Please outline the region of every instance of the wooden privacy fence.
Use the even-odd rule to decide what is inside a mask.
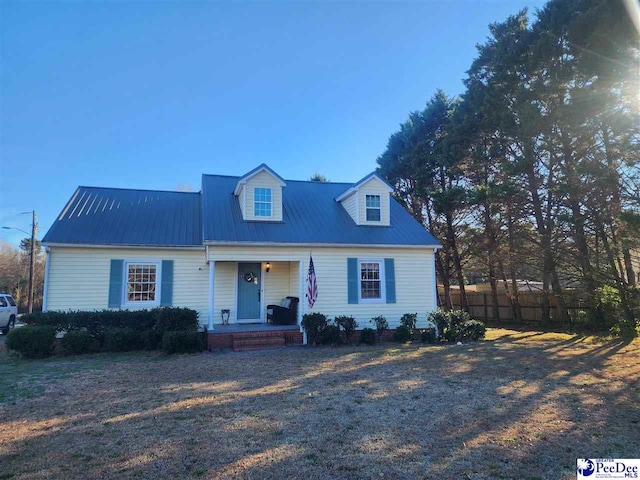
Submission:
[[[517,322],[508,297],[505,293],[498,293],[498,306],[494,305],[492,293],[488,292],[467,292],[470,314],[473,318],[489,323],[494,321],[494,312],[497,307],[500,322],[511,323]],[[539,291],[518,291],[521,315],[521,322],[529,324],[543,323],[542,316],[542,310],[543,292]],[[574,320],[579,310],[586,310],[590,306],[580,297],[579,292],[565,292],[565,300],[567,304],[570,317]],[[557,308],[555,304],[555,299],[551,294],[550,299],[550,324],[561,325],[557,312]],[[451,298],[454,309],[460,309],[461,305],[460,298],[460,292],[456,290],[451,290]],[[439,305],[444,305],[444,291],[439,288],[438,295]]]

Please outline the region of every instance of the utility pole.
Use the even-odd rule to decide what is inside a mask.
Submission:
[[[31,233],[30,256],[29,274],[28,295],[28,312],[29,314],[33,313],[34,268],[35,266],[35,247],[37,227],[37,219],[35,209],[30,213],[32,213],[32,226]]]
[[[30,246],[29,253],[30,257],[29,270],[28,297],[28,312],[30,315],[33,311],[34,276],[35,262],[35,249],[37,229],[37,218],[35,210],[31,211],[20,213],[22,214],[32,214],[32,222]],[[16,230],[28,235],[30,232],[14,227],[6,226],[2,226],[2,229],[12,230]]]

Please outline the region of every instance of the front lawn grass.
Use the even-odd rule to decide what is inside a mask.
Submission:
[[[640,456],[640,341],[609,340],[571,335],[489,329],[486,341],[460,346],[385,345],[374,347],[300,348],[246,353],[202,354],[167,357],[157,354],[104,354],[31,361],[16,360],[0,352],[0,478],[24,479],[67,478],[272,478],[339,479],[404,478],[542,479],[575,478],[576,458],[636,458]]]

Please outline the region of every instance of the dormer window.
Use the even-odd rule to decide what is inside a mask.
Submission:
[[[336,197],[336,201],[340,202],[346,211],[357,225],[383,227],[388,227],[391,223],[391,194],[394,189],[374,172],[353,185]]]
[[[381,199],[380,195],[366,195],[366,221],[381,221]]]
[[[239,179],[234,190],[244,221],[283,222],[283,190],[286,185],[285,181],[276,173],[265,164],[262,164],[246,174]]]
[[[271,188],[255,187],[254,190],[254,215],[257,217],[272,217],[272,192]]]

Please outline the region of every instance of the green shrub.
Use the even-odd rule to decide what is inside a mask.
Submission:
[[[486,333],[486,329],[485,324],[479,321],[475,320],[468,320],[461,325],[460,331],[458,340],[463,341],[476,341],[480,340],[484,338]]]
[[[406,313],[401,317],[400,324],[405,327],[412,330],[416,328],[417,320],[417,313]]]
[[[146,330],[139,333],[140,337],[141,345],[144,350],[157,350],[161,346],[162,338],[163,337],[153,330]]]
[[[399,325],[395,330],[392,337],[393,341],[401,343],[407,343],[413,339],[413,330],[403,325]]]
[[[350,343],[351,339],[353,336],[358,326],[358,324],[354,317],[350,316],[335,316],[335,322],[343,331],[346,339],[346,343]]]
[[[309,313],[304,315],[301,323],[307,335],[308,344],[314,345],[320,341],[322,333],[328,325],[328,321],[326,316],[320,313]]]
[[[381,339],[383,334],[386,329],[388,329],[388,322],[384,316],[380,315],[376,317],[375,317],[370,320],[370,324],[372,322],[375,324],[377,333],[378,334],[378,338]]]
[[[635,319],[634,322],[629,322],[624,320],[620,321],[610,328],[609,333],[613,336],[617,336],[630,338],[634,338],[640,336],[640,319]]]
[[[481,322],[471,323],[476,321],[472,319],[468,313],[462,310],[452,311],[446,311],[439,310],[429,315],[429,321],[436,324],[438,327],[440,337],[446,341],[453,342],[472,339],[465,337],[467,328],[471,331],[468,335],[474,336],[481,335],[484,337],[484,326]]]
[[[6,341],[6,348],[16,351],[26,358],[40,358],[50,356],[53,350],[56,333],[56,328],[49,325],[44,325],[40,326],[27,326],[11,330],[8,335]]]
[[[362,344],[373,345],[376,343],[376,331],[370,328],[365,328],[361,331],[360,338],[360,343]]]
[[[421,332],[421,336],[420,336],[422,344],[423,343],[427,343],[432,344],[436,343],[437,339],[436,333],[434,328],[427,328]]]
[[[72,330],[67,332],[61,340],[61,345],[66,352],[73,355],[77,355],[90,353],[93,347],[94,339],[88,332],[79,330]]]
[[[320,343],[323,345],[338,345],[342,344],[342,336],[340,328],[336,325],[327,325],[322,331],[320,335]]]
[[[112,328],[105,331],[104,350],[111,352],[122,352],[142,349],[143,343],[141,333],[131,328]]]
[[[445,329],[445,340],[452,342],[458,341],[462,341],[462,336],[464,325],[468,321],[472,320],[468,312],[461,310],[454,310],[449,312],[449,324],[447,329]]]
[[[443,338],[443,334],[444,330],[448,327],[449,322],[448,317],[448,313],[441,309],[435,311],[430,313],[428,317],[428,321],[437,326],[438,336],[441,340]]]
[[[166,354],[183,353],[192,353],[201,352],[203,349],[203,333],[198,331],[180,330],[182,331],[169,331],[165,332],[162,338],[162,349]]]
[[[166,307],[151,309],[151,313],[155,322],[155,329],[161,337],[166,331],[197,331],[199,326],[198,317],[198,312],[187,308]]]

